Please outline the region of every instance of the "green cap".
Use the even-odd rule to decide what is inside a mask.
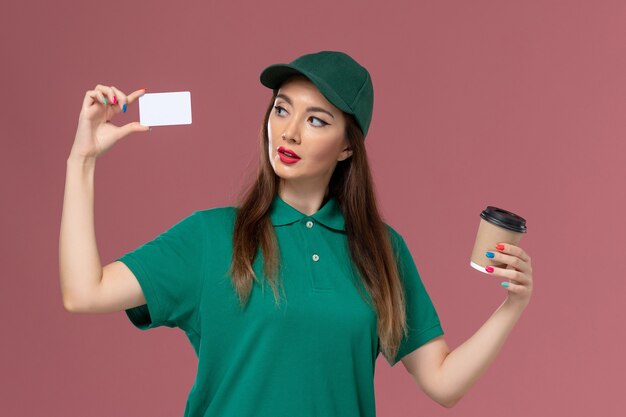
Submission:
[[[373,86],[369,72],[346,53],[335,51],[321,51],[319,52],[302,55],[288,64],[275,64],[267,67],[260,73],[260,80],[263,85],[272,89],[277,89],[289,77],[299,74],[306,76],[333,105],[347,113],[354,115],[365,137],[371,121],[373,106]]]

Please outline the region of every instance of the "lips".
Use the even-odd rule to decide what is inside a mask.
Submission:
[[[278,152],[283,154],[289,157],[294,158],[300,159],[300,157],[293,151],[282,146],[281,145],[278,149]]]

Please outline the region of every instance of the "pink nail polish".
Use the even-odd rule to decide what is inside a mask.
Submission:
[[[487,272],[491,273],[495,270],[490,266],[488,266],[485,268]]]

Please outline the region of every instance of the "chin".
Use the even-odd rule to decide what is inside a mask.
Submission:
[[[299,178],[299,176],[295,175],[290,175],[289,173],[285,173],[285,172],[279,169],[277,170],[275,169],[274,171],[275,173],[280,179],[285,180],[294,180]]]

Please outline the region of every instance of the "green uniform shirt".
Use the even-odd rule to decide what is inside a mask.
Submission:
[[[197,375],[187,401],[184,416],[203,417],[318,417],[322,416],[375,417],[374,379],[375,363],[380,352],[375,311],[362,298],[357,287],[369,298],[359,280],[357,267],[351,264],[343,215],[335,198],[331,199],[313,215],[306,216],[277,196],[273,200],[270,214],[278,242],[283,264],[279,275],[284,287],[280,306],[276,308],[272,287],[255,282],[247,306],[242,311],[228,273],[232,255],[232,234],[237,207],[221,207],[196,211],[155,238],[118,259],[126,264],[137,278],[146,298],[146,304],[125,310],[134,326],[144,330],[161,326],[178,327],[185,332],[199,358]],[[395,358],[385,358],[392,367],[404,356],[443,332],[437,313],[424,287],[404,239],[388,225],[406,293],[409,337],[404,339]],[[260,250],[253,267],[260,280],[264,280],[262,256]]]

